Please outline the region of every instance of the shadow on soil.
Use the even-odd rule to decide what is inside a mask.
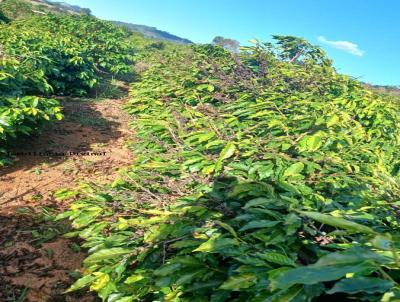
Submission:
[[[20,208],[15,213],[4,215],[0,213],[0,302],[20,302],[24,301],[35,302],[67,302],[78,301],[87,302],[98,301],[91,295],[79,293],[67,296],[64,292],[80,275],[80,267],[85,255],[80,249],[77,242],[59,237],[69,229],[68,225],[54,222],[54,215],[55,209],[47,208],[40,209]]]
[[[38,136],[15,142],[10,150],[15,156],[15,161],[11,166],[0,169],[0,302],[87,302],[98,301],[92,295],[82,294],[67,295],[62,293],[80,276],[81,265],[86,253],[80,250],[78,242],[70,239],[64,239],[61,235],[68,231],[69,225],[55,221],[55,215],[66,208],[66,204],[57,203],[51,194],[44,196],[44,192],[50,191],[61,185],[71,185],[78,175],[70,175],[73,171],[64,170],[64,165],[72,159],[80,164],[89,161],[75,154],[82,152],[101,152],[106,146],[108,151],[113,148],[118,149],[127,136],[129,117],[122,113],[123,98],[128,94],[126,89],[119,89],[114,100],[109,94],[97,95],[99,99],[67,98],[59,99],[64,109],[64,120],[46,126]],[[112,156],[98,161],[109,162],[109,171],[102,167],[100,174],[111,174],[111,168],[120,164],[119,159],[125,157],[111,152]],[[36,191],[43,193],[35,202],[26,197],[33,195]],[[75,171],[92,175],[92,171]],[[45,167],[46,173],[40,175],[42,167]],[[33,177],[44,177],[41,181]],[[47,186],[53,182],[54,186]]]
[[[62,120],[46,126],[38,136],[24,139],[14,143],[9,149],[14,158],[14,163],[10,166],[0,170],[0,181],[11,181],[8,176],[16,171],[22,171],[29,172],[33,175],[40,173],[39,167],[43,166],[50,170],[62,164],[71,157],[81,154],[90,154],[94,156],[102,156],[102,150],[98,146],[105,145],[121,137],[123,134],[120,130],[120,124],[117,116],[113,117],[112,115],[105,118],[103,113],[96,109],[96,102],[90,99],[86,100],[66,99],[61,102],[63,106],[65,118]],[[27,194],[32,194],[38,188],[34,188],[29,191],[22,190],[20,194],[15,194],[11,198],[7,196],[5,201],[2,197],[6,192],[0,192],[0,206],[22,198]],[[52,179],[43,186],[50,186],[52,181],[59,181],[56,179]],[[17,185],[24,186],[24,184],[16,184]]]

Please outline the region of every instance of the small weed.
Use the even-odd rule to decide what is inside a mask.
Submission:
[[[81,252],[81,248],[78,244],[74,243],[73,243],[69,246],[70,248],[73,252],[77,253]]]
[[[43,199],[43,195],[39,193],[35,194],[30,198],[34,201],[39,201]]]

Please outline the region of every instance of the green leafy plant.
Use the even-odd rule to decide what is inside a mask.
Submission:
[[[63,118],[58,102],[52,99],[47,99],[31,96],[27,96],[19,98],[9,98],[0,96],[0,166],[9,163],[10,156],[7,155],[6,147],[9,141],[21,136],[28,136],[38,131],[43,123],[52,120],[59,120]]]
[[[20,89],[29,93],[41,93],[72,94],[81,95],[86,93],[98,83],[99,79],[107,74],[129,73],[132,62],[133,49],[125,39],[128,38],[128,33],[106,21],[102,21],[90,16],[65,16],[47,15],[12,22],[1,27],[0,41],[5,54],[17,61],[15,69],[24,67],[23,76],[18,76],[11,73],[9,81],[5,84],[9,91],[17,91],[14,86],[18,84]]]
[[[5,20],[6,16],[1,18],[8,22],[0,25],[0,161],[0,166],[11,161],[6,150],[11,141],[22,135],[30,135],[38,131],[40,127],[45,121],[58,120],[62,118],[61,108],[56,100],[50,99],[51,95],[85,95],[98,85],[101,79],[127,75],[132,73],[133,55],[135,51],[133,42],[126,31],[113,25],[109,22],[103,21],[90,16],[55,15],[49,14],[42,16],[26,17],[19,20]],[[32,10],[31,5],[23,1],[7,1],[0,4],[0,9],[8,11],[11,19],[17,18],[11,13]]]
[[[142,57],[149,67],[141,75],[141,80],[131,86],[132,99],[127,109],[132,115],[137,140],[131,146],[136,155],[135,163],[126,170],[124,177],[107,188],[87,185],[74,194],[76,200],[68,211],[59,215],[58,219],[69,218],[76,230],[66,236],[79,236],[89,250],[84,276],[71,286],[70,291],[88,287],[106,301],[271,301],[325,301],[329,299],[367,301],[396,301],[400,298],[399,281],[399,146],[400,140],[398,107],[367,90],[358,82],[337,73],[321,50],[298,38],[276,36],[277,45],[255,42],[237,55],[211,45],[180,47],[152,53]]]

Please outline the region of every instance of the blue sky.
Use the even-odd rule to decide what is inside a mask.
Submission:
[[[400,0],[208,0],[80,0],[66,0],[68,3],[90,8],[95,16],[105,19],[122,21],[153,26],[198,43],[208,43],[217,35],[236,39],[245,45],[249,39],[269,40],[272,34],[280,34],[300,36],[323,47],[334,61],[337,68],[340,72],[356,77],[363,81],[383,85],[400,85]]]

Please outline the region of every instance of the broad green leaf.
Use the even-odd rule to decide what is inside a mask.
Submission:
[[[258,168],[257,171],[258,174],[260,179],[261,180],[265,179],[271,176],[274,172],[274,168],[272,164],[268,165],[264,165]]]
[[[83,288],[87,286],[91,283],[97,278],[91,275],[87,275],[83,277],[74,282],[66,292],[67,293],[75,291]]]
[[[118,260],[118,257],[121,256],[126,255],[132,252],[132,250],[121,248],[115,247],[117,248],[104,249],[96,252],[88,256],[84,261],[85,264],[89,265],[106,260]]]
[[[229,158],[235,153],[236,149],[235,144],[232,142],[228,142],[224,148],[221,152],[218,160],[221,161]]]
[[[92,283],[90,287],[90,290],[95,291],[99,291],[107,285],[110,280],[110,276],[107,274],[99,272],[92,273],[96,278]]]
[[[391,250],[392,248],[392,241],[389,237],[380,235],[376,235],[371,241],[372,245],[377,248],[383,250]]]
[[[222,150],[217,161],[216,160],[215,169],[214,167],[215,172],[219,172],[220,171],[222,167],[223,161],[231,157],[235,153],[236,149],[236,147],[234,143],[232,142],[228,142]]]
[[[392,262],[392,258],[377,253],[364,248],[357,247],[355,248],[351,248],[347,250],[343,251],[332,252],[327,254],[319,259],[315,264],[317,266],[340,265],[357,264],[366,261],[371,261],[380,264],[387,264]]]
[[[142,275],[135,274],[137,275],[132,275],[127,278],[124,282],[124,283],[128,284],[132,284],[136,282],[138,282],[144,279],[145,277]]]
[[[326,124],[328,128],[333,126],[337,124],[338,124],[338,123],[340,120],[338,116],[336,115],[332,115],[334,116],[331,116],[328,120]]]
[[[257,256],[260,258],[269,262],[281,265],[290,266],[296,266],[295,262],[290,258],[280,253],[272,252],[265,252],[261,253],[257,253]]]
[[[248,288],[254,285],[257,279],[256,275],[250,274],[240,274],[242,275],[233,276],[229,277],[220,287],[220,289],[227,290],[237,291],[244,288]]]
[[[120,298],[117,300],[114,301],[116,302],[133,302],[134,297],[132,296],[128,297],[124,297]]]
[[[215,223],[219,225],[223,228],[227,230],[232,235],[237,239],[238,239],[238,236],[236,232],[233,228],[233,227],[226,223],[219,221],[215,221]]]
[[[353,232],[365,233],[372,234],[376,234],[375,231],[368,227],[342,218],[316,212],[313,212],[299,211],[299,213],[310,218],[319,222],[325,224],[335,227],[344,229]]]
[[[268,228],[276,226],[278,223],[279,225],[279,221],[261,220],[254,220],[244,225],[240,230],[240,231],[244,231],[252,229],[264,228]]]
[[[179,279],[176,280],[176,284],[179,286],[192,282],[192,281],[196,276],[203,275],[207,273],[207,269],[203,269],[185,274],[180,275]]]
[[[302,172],[304,168],[304,164],[300,162],[298,162],[293,164],[284,171],[283,176],[284,177],[286,178],[298,175]]]
[[[307,146],[309,151],[314,151],[318,150],[321,146],[322,144],[322,140],[320,135],[316,134],[307,139]]]
[[[220,238],[212,238],[207,241],[203,243],[197,248],[192,252],[216,252],[222,249],[239,245],[239,243],[236,239],[226,238],[222,238],[218,237]]]
[[[250,200],[250,201],[247,202],[243,208],[246,209],[253,207],[261,206],[265,204],[269,204],[274,202],[274,200],[272,199],[261,197]]]
[[[0,118],[0,125],[7,126],[5,127],[9,126],[9,123],[7,122],[6,121],[4,118]]]
[[[281,273],[271,280],[271,286],[275,289],[284,289],[292,286],[296,284],[305,284],[309,285],[324,282],[337,280],[348,274],[369,274],[377,269],[375,263],[368,261],[366,261],[361,263],[348,265],[328,265],[324,266],[320,265],[314,265],[304,266],[288,270]]]
[[[361,292],[365,292],[369,294],[378,293],[383,293],[387,291],[395,285],[393,281],[387,280],[371,277],[355,277],[343,279],[335,283],[332,289],[326,292],[329,294],[342,293],[355,294]]]
[[[178,270],[182,265],[179,263],[168,263],[166,264],[165,264],[158,269],[153,271],[156,276],[166,276],[172,274],[173,272]]]
[[[305,294],[303,286],[299,285],[295,285],[287,289],[280,290],[274,294],[269,296],[268,298],[259,301],[262,302],[300,302],[305,301],[304,298],[305,298]]]

